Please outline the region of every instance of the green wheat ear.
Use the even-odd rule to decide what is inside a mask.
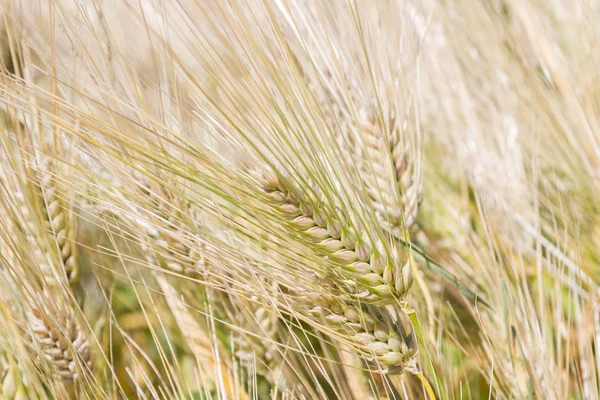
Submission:
[[[331,213],[325,203],[303,196],[300,191],[292,188],[277,177],[273,172],[257,175],[266,196],[277,208],[286,222],[314,242],[315,248],[341,265],[349,281],[366,291],[362,297],[365,302],[394,304],[405,296],[411,287],[413,279],[410,261],[402,261],[395,252],[389,253],[381,242],[375,243],[365,233],[351,225],[341,211],[336,215]]]

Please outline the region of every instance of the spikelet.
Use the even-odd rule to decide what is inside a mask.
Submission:
[[[63,309],[54,314],[48,313],[39,309],[33,309],[28,315],[28,322],[29,328],[33,335],[34,342],[38,344],[44,357],[52,368],[56,378],[65,384],[73,384],[92,368],[92,359],[90,346],[86,335],[70,313]]]
[[[370,241],[368,236],[354,230],[348,221],[341,214],[334,216],[327,214],[324,205],[310,199],[305,198],[294,189],[290,189],[273,173],[257,174],[259,182],[267,196],[287,219],[289,224],[316,243],[317,247],[329,257],[342,265],[345,272],[349,279],[368,291],[363,301],[392,304],[402,298],[409,290],[413,281],[413,277],[410,258],[404,262],[399,261],[400,257],[396,253],[388,254],[381,243],[374,245]]]
[[[320,293],[308,293],[305,297],[307,305],[311,307],[310,314],[323,318],[331,328],[339,332],[359,350],[360,355],[369,361],[373,361],[378,364],[380,368],[379,372],[386,374],[398,374],[413,366],[415,362],[416,348],[411,336],[406,334],[400,324],[393,321],[392,317],[384,308],[365,304],[357,304],[343,300],[337,296]]]

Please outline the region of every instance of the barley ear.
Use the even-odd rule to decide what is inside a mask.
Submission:
[[[62,269],[59,273],[60,276],[64,276],[69,284],[75,284],[79,274],[78,257],[76,245],[76,219],[72,211],[65,200],[65,192],[57,180],[56,170],[57,170],[55,161],[46,157],[38,174],[41,193],[40,205],[42,213],[44,226],[45,230],[51,233],[53,239],[56,244],[56,248]],[[45,277],[51,284],[54,280],[49,270]]]
[[[342,213],[331,215],[323,203],[308,198],[278,178],[274,172],[267,172],[257,176],[267,198],[274,204],[291,227],[303,233],[305,237],[314,242],[318,250],[341,265],[350,282],[369,291],[362,297],[364,301],[375,303],[394,303],[405,296],[413,282],[411,259],[403,260],[398,251],[387,251],[382,243],[372,243],[368,235],[354,228]]]
[[[387,108],[381,111],[377,102],[360,91],[358,82],[351,79],[351,74],[344,74],[343,82],[347,87],[344,92],[332,79],[333,72],[326,67],[322,73],[303,71],[309,88],[330,127],[339,134],[335,136],[339,143],[341,150],[359,166],[361,176],[373,205],[382,219],[393,227],[403,226],[409,229],[416,221],[420,202],[421,186],[421,173],[417,155],[412,152],[402,131],[403,127],[394,112]],[[323,84],[319,84],[317,76],[321,76]]]
[[[135,171],[134,174],[140,195],[144,201],[149,203],[151,211],[151,224],[144,224],[141,228],[144,237],[140,238],[140,242],[144,250],[148,255],[147,259],[150,264],[180,274],[193,277],[198,271],[198,266],[202,261],[201,249],[196,249],[202,245],[192,246],[190,244],[198,241],[182,224],[182,219],[188,217],[195,218],[190,202],[181,198],[164,186]],[[154,225],[159,229],[153,229]]]
[[[44,357],[51,367],[56,379],[66,385],[72,385],[81,380],[82,376],[92,371],[92,358],[90,346],[87,335],[78,324],[73,316],[67,310],[60,310],[54,315],[49,313],[45,310],[33,308],[28,314],[28,323],[34,343],[38,345]]]
[[[239,326],[245,330],[237,334],[236,340],[238,347],[235,354],[242,362],[243,366],[249,370],[255,369],[257,373],[265,377],[270,384],[274,385],[280,383],[281,370],[283,361],[280,356],[276,343],[277,343],[278,323],[279,319],[277,315],[262,306],[253,306],[251,317],[241,319]],[[245,333],[248,331],[259,336],[258,337]]]
[[[354,303],[343,300],[336,296],[312,293],[306,296],[307,304],[313,304],[310,313],[325,320],[328,326],[342,334],[342,338],[346,339],[358,350],[360,355],[368,361],[374,362],[380,367],[379,372],[386,374],[401,374],[405,369],[413,364],[417,349],[411,335],[407,335],[399,323],[393,320],[390,314],[383,308],[371,305]]]
[[[397,119],[392,114],[383,119],[375,107],[363,108],[359,114],[359,128],[365,143],[363,154],[365,161],[361,163],[361,173],[373,205],[384,221],[394,226],[403,226],[409,228],[416,222],[420,200],[421,185],[419,168],[409,147],[402,139],[402,132]]]

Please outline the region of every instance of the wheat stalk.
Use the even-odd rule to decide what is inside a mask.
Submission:
[[[390,257],[382,244],[373,245],[368,236],[356,231],[342,215],[334,216],[328,215],[325,205],[304,196],[277,177],[276,173],[268,172],[257,175],[258,180],[268,198],[288,220],[289,224],[316,243],[317,247],[334,260],[342,265],[352,281],[367,289],[370,295],[364,296],[364,301],[374,301],[388,303],[393,303],[402,298],[409,290],[413,281],[410,259],[402,265],[395,256]]]
[[[199,367],[202,368],[206,376],[214,376],[218,377],[226,395],[233,398],[244,399],[248,398],[247,394],[235,381],[231,375],[223,358],[226,353],[225,349],[217,343],[213,345],[210,336],[210,332],[202,328],[200,324],[196,321],[180,299],[177,299],[180,295],[178,291],[170,284],[166,278],[155,274],[155,277],[162,291],[172,313],[188,345],[194,356]],[[216,353],[220,353],[220,357],[216,357]]]

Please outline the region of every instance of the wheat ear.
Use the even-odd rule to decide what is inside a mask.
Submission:
[[[140,193],[149,203],[154,213],[156,225],[164,228],[159,230],[151,228],[147,225],[143,226],[146,238],[141,242],[148,254],[155,254],[148,257],[148,261],[159,266],[171,271],[188,276],[198,272],[198,266],[202,261],[202,254],[201,249],[197,249],[186,244],[181,238],[188,239],[188,242],[196,242],[195,238],[191,238],[188,232],[180,228],[182,214],[187,213],[193,216],[192,207],[189,202],[181,199],[163,186],[151,180],[139,173],[135,173],[136,179],[140,186]]]
[[[264,307],[254,307],[251,318],[243,318],[239,325],[243,328],[259,335],[259,337],[241,332],[237,335],[236,340],[238,348],[235,354],[242,362],[243,366],[249,370],[253,369],[259,374],[265,377],[269,383],[273,385],[278,383],[280,373],[282,365],[282,361],[277,348],[276,341],[278,330],[278,316]]]
[[[402,142],[401,129],[396,118],[392,115],[387,120],[382,120],[374,107],[362,109],[359,114],[359,126],[365,145],[362,150],[366,162],[361,163],[361,173],[374,207],[382,216],[384,220],[393,226],[398,226],[402,224],[407,228],[413,225],[416,221],[420,200],[420,177],[416,164],[410,158],[410,150],[407,145]]]
[[[403,328],[398,324],[384,308],[366,304],[360,304],[342,300],[337,296],[318,293],[311,293],[306,295],[306,304],[311,307],[310,314],[323,318],[330,327],[343,334],[343,336],[359,350],[361,356],[370,361],[375,361],[380,367],[380,373],[395,374],[401,373],[408,368],[415,368],[415,360],[416,348],[411,337],[406,335]]]
[[[92,369],[92,360],[90,346],[86,335],[70,313],[65,310],[60,310],[53,315],[39,309],[33,309],[28,315],[28,324],[34,340],[39,346],[44,356],[52,368],[57,378],[65,384],[72,384],[78,381],[82,375]]]
[[[332,216],[328,215],[324,206],[311,199],[303,198],[299,191],[292,189],[272,172],[257,174],[260,183],[267,196],[287,219],[289,224],[316,243],[319,249],[325,252],[327,256],[342,264],[345,271],[349,274],[352,281],[367,289],[370,294],[363,300],[381,303],[394,303],[403,297],[411,287],[413,280],[413,276],[409,258],[406,263],[400,263],[394,255],[389,256],[382,245],[373,245],[367,236],[357,232],[343,216]]]
[[[42,168],[39,172],[39,184],[41,192],[41,204],[44,229],[51,233],[56,244],[60,261],[63,269],[60,273],[64,276],[71,285],[76,282],[79,272],[77,260],[76,235],[76,218],[74,218],[66,204],[59,186],[56,181],[55,164],[52,159],[46,159],[43,164]],[[45,277],[50,284],[55,280],[49,270]]]
[[[403,224],[407,229],[416,222],[420,200],[421,185],[420,172],[408,146],[402,141],[402,129],[396,117],[389,111],[383,119],[374,100],[370,104],[361,93],[356,82],[349,79],[350,73],[346,79],[347,89],[345,94],[332,81],[332,72],[326,68],[322,71],[325,85],[319,85],[314,73],[303,71],[309,89],[313,94],[329,125],[340,133],[337,137],[342,151],[358,163],[362,179],[366,187],[374,207],[384,221],[395,227]],[[353,106],[358,106],[356,123],[352,111]],[[353,127],[357,127],[361,140],[354,135]]]

